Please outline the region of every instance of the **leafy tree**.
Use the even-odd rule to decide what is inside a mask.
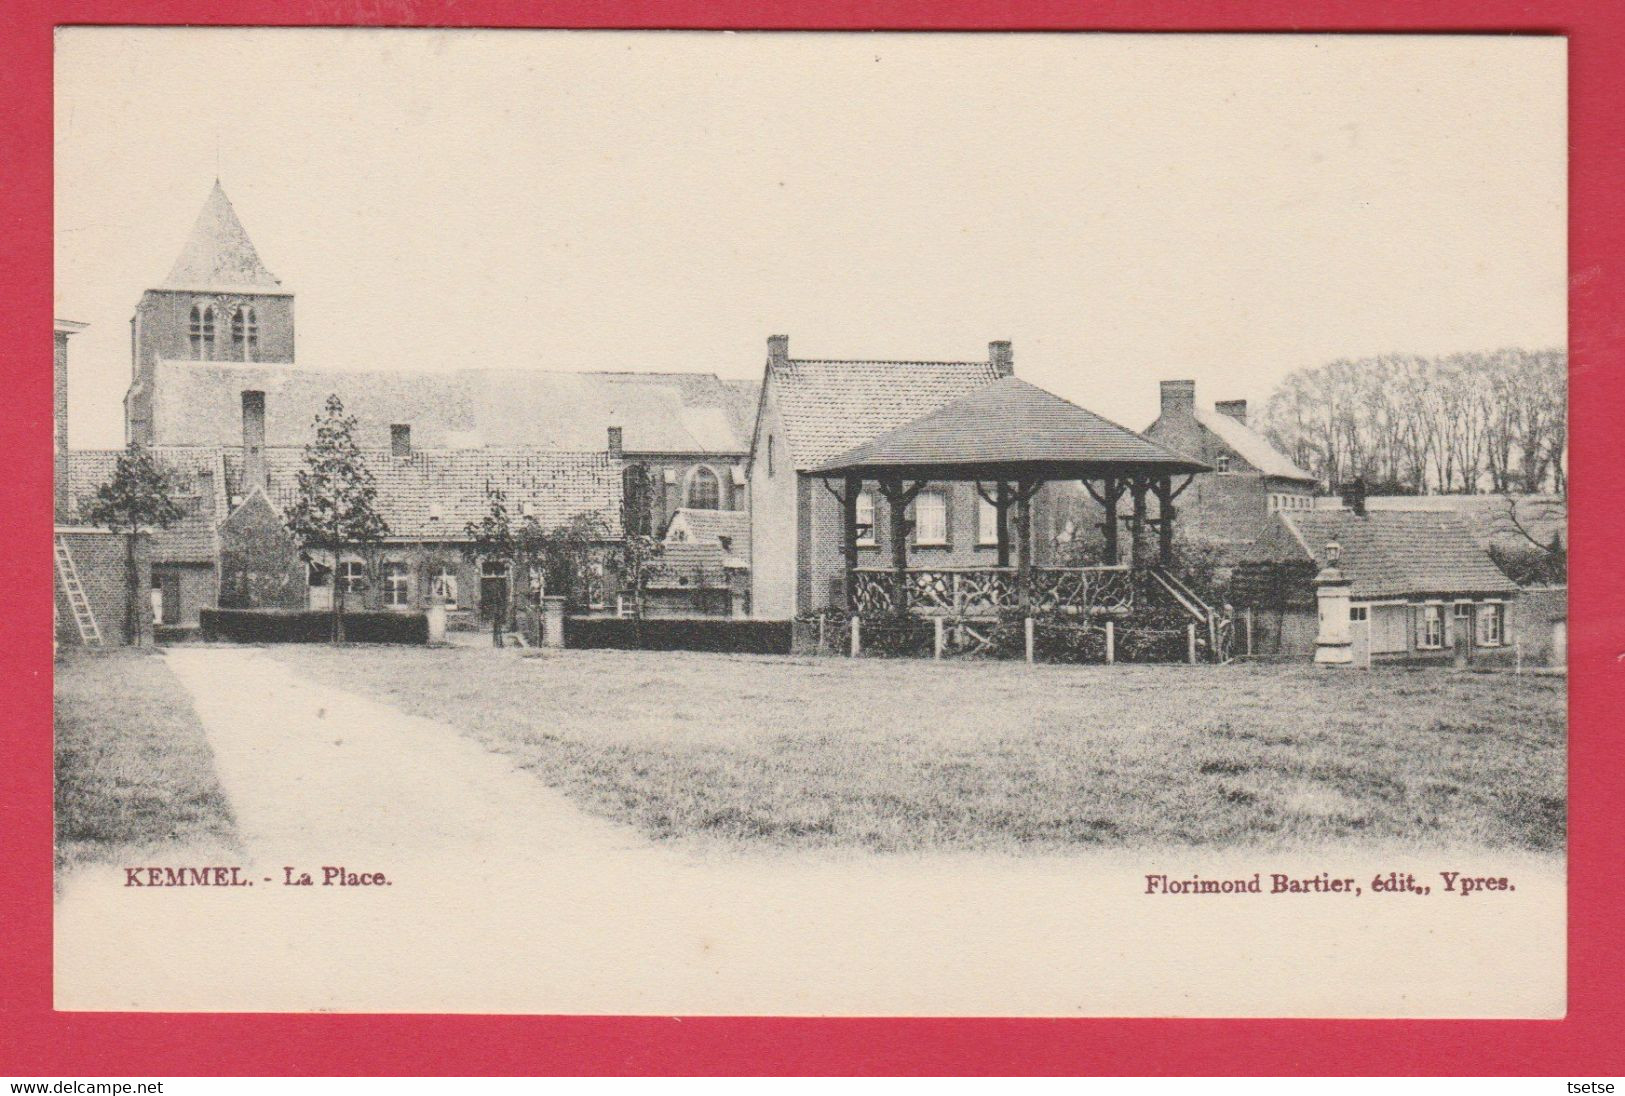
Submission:
[[[340,566],[345,550],[374,551],[389,534],[389,527],[379,508],[375,480],[355,439],[356,418],[345,413],[341,399],[336,394],[328,396],[323,413],[314,418],[315,439],[304,448],[304,466],[297,474],[297,499],[286,509],[287,528],[306,551],[325,551],[332,556],[334,581],[332,643],[343,643],[346,584]]]
[[[112,479],[99,487],[85,510],[85,517],[91,523],[126,537],[126,566],[127,604],[125,639],[127,645],[135,645],[140,639],[140,589],[137,561],[137,540],[141,532],[170,527],[185,515],[173,497],[179,491],[172,472],[157,461],[149,451],[136,442],[131,442],[117,460]]]

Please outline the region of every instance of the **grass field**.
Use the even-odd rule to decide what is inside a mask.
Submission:
[[[1394,843],[1560,850],[1565,842],[1565,680],[1429,670],[1325,671],[1309,666],[1144,666],[1082,667],[575,651],[528,659],[490,650],[281,648],[276,654],[311,676],[453,724],[592,810],[664,839],[718,839],[789,847],[838,846],[883,850],[962,849],[1058,851],[1078,846]]]
[[[59,870],[90,861],[137,865],[142,855],[175,842],[200,849],[229,849],[235,845],[234,822],[215,774],[213,757],[187,695],[156,652],[135,649],[89,652],[68,649],[55,667],[55,798],[56,860]]]

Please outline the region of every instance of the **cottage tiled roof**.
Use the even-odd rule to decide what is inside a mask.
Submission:
[[[1555,535],[1567,544],[1567,499],[1556,495],[1507,495],[1480,494],[1472,495],[1370,496],[1366,502],[1369,510],[1455,513],[1467,523],[1478,543],[1486,548],[1495,545],[1504,549],[1523,550],[1532,547],[1519,526],[1543,545],[1550,544]],[[1319,501],[1328,508],[1341,505],[1337,498],[1326,498]],[[1509,512],[1509,502],[1516,508]]]
[[[606,520],[609,536],[620,536],[621,465],[605,453],[522,450],[415,450],[409,457],[395,457],[387,449],[364,450],[364,456],[376,482],[380,510],[396,538],[462,540],[465,524],[479,521],[487,511],[486,489],[502,490],[510,514],[516,518],[528,513],[545,527],[560,526],[582,512],[597,512]],[[304,463],[302,448],[273,448],[266,451],[270,499],[284,509],[298,497],[296,475]],[[227,488],[235,498],[244,495],[242,451],[228,449],[225,458]]]
[[[728,580],[727,571],[730,564],[719,544],[713,541],[676,542],[663,543],[661,554],[647,564],[645,584],[651,589],[718,588],[726,587]]]
[[[154,457],[173,474],[178,490],[175,500],[185,514],[178,524],[152,533],[153,561],[161,563],[202,563],[214,560],[217,517],[225,512],[225,491],[221,451],[217,448],[164,447],[153,450]],[[70,521],[79,519],[100,486],[110,481],[122,450],[70,450],[66,464]]]
[[[1057,465],[1122,465],[1151,466],[1174,473],[1204,471],[1206,466],[1021,379],[1009,377],[971,391],[928,413],[835,456],[815,467],[814,472],[837,472],[853,469],[1002,465],[1028,465],[1036,471]]]
[[[280,283],[264,266],[220,183],[217,179],[185,245],[162,287],[170,289],[280,291]]]
[[[1339,569],[1351,580],[1351,596],[1361,599],[1469,594],[1511,594],[1517,589],[1474,539],[1468,525],[1453,513],[1434,512],[1370,511],[1362,517],[1348,510],[1281,512],[1276,517],[1291,537],[1261,538],[1258,551],[1271,543],[1280,557],[1324,563],[1325,545],[1334,540],[1341,546]]]
[[[706,542],[719,544],[729,561],[744,567],[749,567],[750,533],[750,518],[746,511],[733,511],[680,508],[675,511],[667,528],[665,544]],[[686,529],[690,538],[686,541],[673,540],[674,533]]]
[[[772,367],[771,380],[791,457],[797,470],[809,470],[858,444],[927,413],[998,379],[996,367],[985,361],[938,362],[850,361],[789,359]]]
[[[1318,482],[1316,478],[1299,467],[1264,436],[1232,416],[1214,410],[1198,407],[1194,413],[1197,421],[1249,464],[1265,475],[1295,480],[1312,484]]]
[[[299,446],[310,440],[313,422],[329,395],[337,393],[358,422],[358,441],[371,448],[388,446],[392,424],[410,425],[413,444],[423,448],[533,448],[580,452],[606,449],[608,427],[621,426],[626,452],[744,455],[750,434],[738,425],[739,392],[711,374],[631,374],[484,368],[440,372],[387,370],[316,370],[288,364],[250,364],[213,361],[163,360],[156,365],[154,428],[160,444],[241,445],[241,392],[254,389],[266,393],[266,436],[269,446]]]

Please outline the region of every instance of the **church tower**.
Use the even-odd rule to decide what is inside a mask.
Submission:
[[[149,445],[164,444],[170,439],[156,437],[155,410],[158,361],[205,361],[291,363],[294,359],[294,298],[265,267],[217,179],[182,251],[162,285],[145,291],[131,320],[132,382],[125,399],[126,439]]]

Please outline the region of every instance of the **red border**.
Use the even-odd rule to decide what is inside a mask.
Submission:
[[[0,1070],[40,1076],[153,1075],[660,1073],[737,1074],[1460,1074],[1619,1075],[1625,1072],[1625,979],[1625,741],[1615,717],[1625,699],[1625,584],[1618,580],[1617,550],[1625,534],[1617,408],[1625,403],[1620,367],[1625,231],[1625,147],[1616,124],[1625,95],[1625,6],[1614,0],[1236,0],[1221,6],[1174,0],[955,0],[771,0],[688,0],[635,4],[580,0],[541,6],[521,0],[9,0],[0,7],[0,212],[5,226],[0,274],[0,347],[12,412],[0,417],[3,511],[24,532],[0,558],[0,586],[14,626],[0,643],[11,703],[0,752]],[[51,780],[49,647],[49,395],[43,362],[52,305],[51,32],[56,23],[120,23],[765,28],[1474,31],[1562,33],[1571,37],[1571,308],[1573,497],[1570,1014],[1561,1022],[701,1019],[52,1013],[51,1002]]]

